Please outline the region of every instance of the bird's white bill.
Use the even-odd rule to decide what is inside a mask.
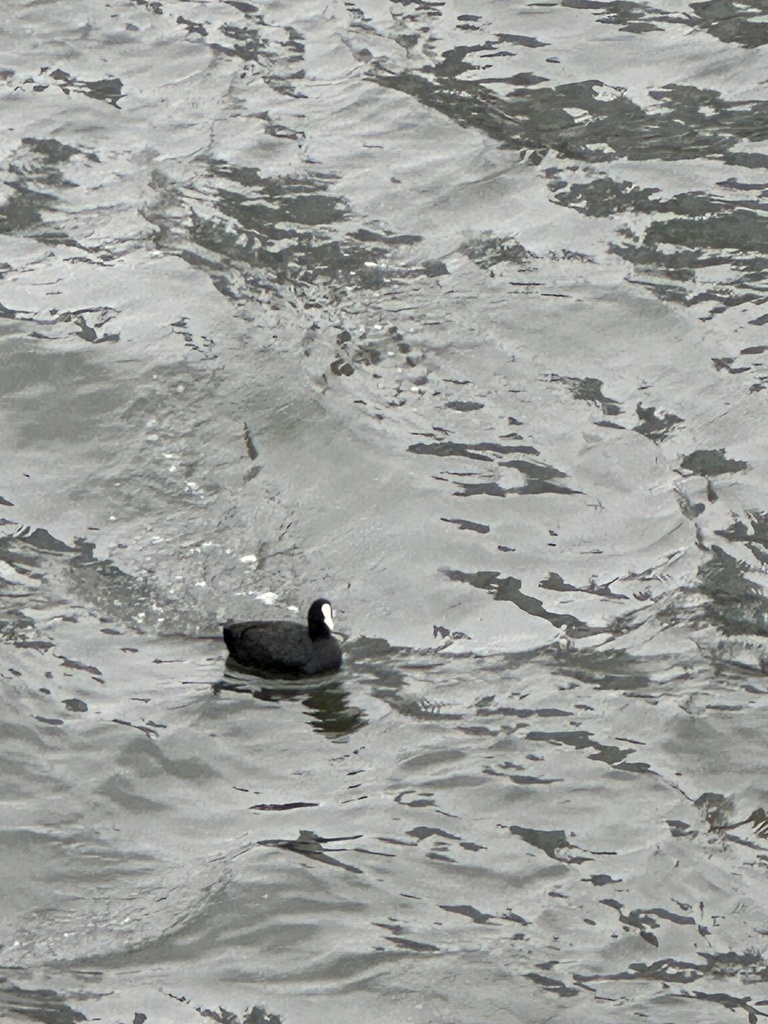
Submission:
[[[322,605],[322,613],[324,621],[330,631],[333,631],[334,625],[332,615],[332,610],[330,604],[326,603]]]

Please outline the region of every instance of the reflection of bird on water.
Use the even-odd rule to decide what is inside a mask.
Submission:
[[[223,636],[231,657],[242,668],[264,677],[293,679],[332,672],[340,668],[342,660],[341,646],[332,634],[333,624],[331,604],[327,599],[321,598],[313,602],[308,612],[306,629],[298,623],[286,621],[253,621],[229,624],[224,627]]]
[[[213,685],[214,694],[224,691],[249,694],[258,700],[275,703],[300,700],[305,707],[313,729],[332,738],[351,734],[367,723],[367,717],[361,709],[350,704],[349,695],[343,687],[336,682],[307,684],[294,683],[281,685],[277,680],[271,685],[254,686],[246,682],[244,675],[238,676],[235,672],[226,674],[225,679]]]

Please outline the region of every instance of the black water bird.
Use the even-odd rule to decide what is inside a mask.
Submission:
[[[308,611],[306,629],[299,623],[288,621],[255,621],[227,624],[223,630],[223,636],[231,658],[242,668],[268,678],[298,678],[334,672],[340,668],[342,660],[341,646],[332,634],[333,624],[331,604],[326,598],[314,600]]]

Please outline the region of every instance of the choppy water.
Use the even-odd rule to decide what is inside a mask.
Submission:
[[[768,719],[768,460],[766,456],[768,105],[766,4],[709,2],[362,0],[361,4],[161,0],[18,0],[3,11],[0,331],[0,561],[2,836],[0,863],[0,1017],[3,1021],[264,1024],[431,1024],[564,1021],[753,1022],[768,1016],[765,736]],[[327,594],[347,643],[343,673],[308,690],[214,690],[225,668],[219,621],[285,614]]]

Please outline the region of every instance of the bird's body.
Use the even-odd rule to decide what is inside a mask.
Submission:
[[[253,621],[226,625],[222,633],[231,658],[241,667],[267,678],[298,678],[332,672],[340,668],[342,659],[341,647],[331,632],[333,625],[330,602],[325,599],[317,599],[310,607],[306,627],[296,622],[282,621]]]

